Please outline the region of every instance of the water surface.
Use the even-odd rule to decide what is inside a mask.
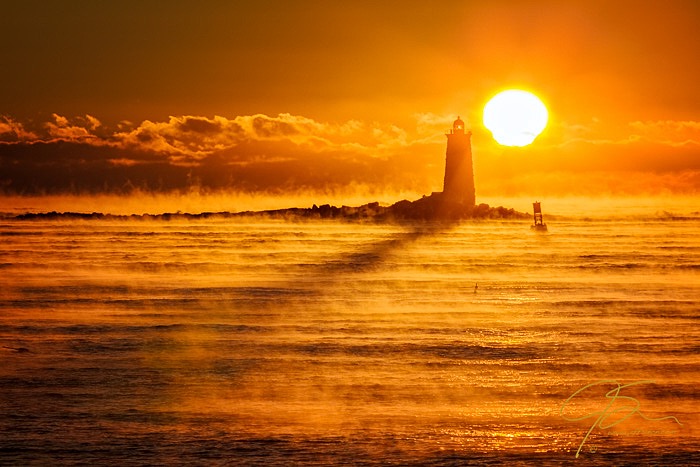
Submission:
[[[329,463],[451,465],[562,463],[585,460],[587,464],[699,463],[700,337],[700,219],[691,218],[569,219],[551,220],[549,234],[532,234],[527,223],[500,221],[453,224],[382,225],[311,221],[250,220],[144,221],[22,221],[7,219],[0,221],[0,464],[297,464]],[[621,390],[617,399],[605,398],[618,384],[647,381]],[[572,399],[562,412],[563,403],[579,389],[602,380]]]

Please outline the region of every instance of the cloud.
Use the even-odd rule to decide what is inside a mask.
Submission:
[[[570,124],[565,122],[558,122],[549,131],[555,134],[555,138],[559,147],[580,143],[587,143],[599,145],[627,145],[642,142],[665,145],[669,147],[694,146],[700,145],[700,122],[668,120],[660,121],[635,121],[624,124],[609,122],[604,122],[593,118],[590,122]]]
[[[173,161],[198,160],[215,151],[227,148],[235,144],[242,130],[236,125],[221,117],[210,119],[203,117],[182,116],[184,117],[172,117],[166,122],[154,122],[147,120],[143,122],[137,127],[128,131],[115,133],[112,139],[115,144],[126,149],[148,151],[171,156]]]
[[[135,126],[124,122],[111,132],[92,116],[70,118],[54,114],[51,121],[42,125],[43,132],[21,146],[0,145],[0,183],[6,193],[56,193],[69,191],[83,193],[143,191],[198,190],[280,191],[313,189],[334,190],[344,186],[366,184],[400,190],[413,186],[428,191],[435,188],[425,180],[441,181],[440,167],[430,162],[433,151],[419,149],[427,145],[406,130],[391,124],[353,121],[326,124],[306,117],[287,114],[269,116],[261,114],[234,117],[172,116],[161,122],[147,120]],[[436,171],[436,176],[425,178],[426,171]],[[437,159],[442,160],[439,147]]]
[[[92,133],[102,124],[96,118],[89,115],[77,118],[75,122],[70,122],[68,118],[54,113],[52,114],[54,121],[45,123],[45,126],[50,137],[55,140],[72,141],[82,141],[93,140],[93,142],[99,144],[102,142],[98,136]]]
[[[101,122],[96,118],[90,115],[86,115],[85,118],[87,125],[90,129],[95,130],[101,126]]]
[[[279,143],[289,143],[307,151],[318,152],[347,151],[374,157],[385,157],[397,149],[404,148],[416,143],[421,144],[420,138],[413,138],[403,129],[391,124],[367,123],[354,120],[342,123],[322,123],[306,117],[287,114],[272,116],[258,114],[249,116],[240,116],[230,119],[219,116],[211,118],[195,116],[170,117],[166,122],[145,121],[135,128],[113,134],[112,140],[123,147],[151,151],[169,155],[173,161],[180,163],[195,163],[209,155],[258,142]]]
[[[2,116],[4,117],[0,117],[0,142],[7,142],[30,141],[35,140],[39,137],[35,133],[26,130],[22,124],[8,117]]]
[[[441,115],[428,112],[424,113],[416,113],[414,116],[419,133],[428,134],[426,133],[434,134],[440,134],[452,128],[454,122],[457,118],[461,118],[464,121],[467,128],[472,126],[466,117],[451,115]]]
[[[19,123],[5,116],[0,122],[0,134],[22,135],[22,140],[29,142],[52,142],[59,141],[118,147],[133,150],[149,151],[176,156],[187,156],[196,160],[218,151],[225,150],[251,142],[288,142],[314,151],[335,150],[347,150],[358,151],[378,157],[386,156],[386,151],[424,143],[426,137],[433,138],[442,134],[453,118],[428,114],[419,114],[416,130],[412,132],[391,123],[367,122],[352,120],[339,123],[319,122],[307,117],[284,113],[276,116],[260,114],[230,118],[219,116],[210,117],[198,116],[172,116],[166,121],[156,121],[146,120],[137,125],[127,121],[121,121],[111,133],[96,117],[88,115],[71,118],[52,113],[52,121],[42,123],[40,132],[29,132]]]
[[[636,121],[630,123],[630,127],[635,131],[635,135],[646,140],[674,147],[690,145],[700,146],[700,122],[694,121],[678,121],[666,120],[664,121]]]
[[[173,116],[164,121],[122,122],[112,129],[91,115],[69,118],[53,113],[51,121],[37,126],[37,131],[27,131],[24,125],[8,117],[0,117],[0,192],[24,194],[59,193],[122,193],[137,190],[145,192],[282,192],[323,191],[336,192],[360,186],[391,192],[428,192],[441,190],[444,166],[445,134],[455,116],[424,113],[415,115],[415,126],[402,127],[389,123],[352,120],[344,122],[320,122],[304,116],[285,114],[270,116],[259,114],[233,117]],[[495,194],[507,191],[531,192],[545,185],[550,189],[591,191],[616,185],[630,191],[639,179],[639,191],[655,187],[686,192],[696,191],[700,164],[697,122],[635,122],[618,128],[593,120],[577,124],[558,123],[545,138],[526,148],[510,149],[497,146],[485,132],[474,127],[473,144],[477,191]],[[607,177],[590,174],[607,173]]]

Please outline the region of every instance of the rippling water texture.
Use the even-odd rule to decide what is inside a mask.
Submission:
[[[550,223],[550,234],[535,234],[522,222],[392,225],[265,220],[131,221],[0,221],[0,464],[235,464],[377,463],[455,465],[563,463],[578,461],[596,464],[699,464],[700,428],[700,219],[676,220],[564,220]]]

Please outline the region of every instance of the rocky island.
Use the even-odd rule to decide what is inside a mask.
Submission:
[[[332,219],[352,221],[398,222],[413,221],[453,221],[469,219],[528,219],[531,215],[503,207],[491,207],[487,204],[481,204],[471,207],[441,199],[441,193],[435,193],[415,201],[403,200],[389,206],[382,206],[378,201],[355,207],[348,206],[314,205],[309,208],[290,208],[260,211],[184,213],[180,212],[173,213],[120,215],[96,212],[90,213],[66,212],[27,213],[14,216],[16,220],[88,220],[92,219],[121,220],[131,219],[162,220],[225,218],[258,217],[281,219]]]

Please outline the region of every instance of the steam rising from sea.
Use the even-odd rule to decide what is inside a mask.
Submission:
[[[591,463],[698,463],[700,383],[700,241],[698,216],[663,216],[654,211],[644,218],[611,219],[570,216],[548,221],[550,234],[531,233],[527,222],[389,225],[267,220],[127,221],[19,221],[5,218],[0,224],[0,357],[0,464],[55,463],[201,463],[238,464],[375,463],[426,464],[570,462],[595,418],[573,422],[561,417],[561,404],[579,388],[599,380],[652,381],[629,392],[649,418],[673,416],[680,420],[649,421],[637,415],[607,430],[596,426],[580,453]],[[593,391],[577,401],[578,414],[604,410],[606,393]]]

